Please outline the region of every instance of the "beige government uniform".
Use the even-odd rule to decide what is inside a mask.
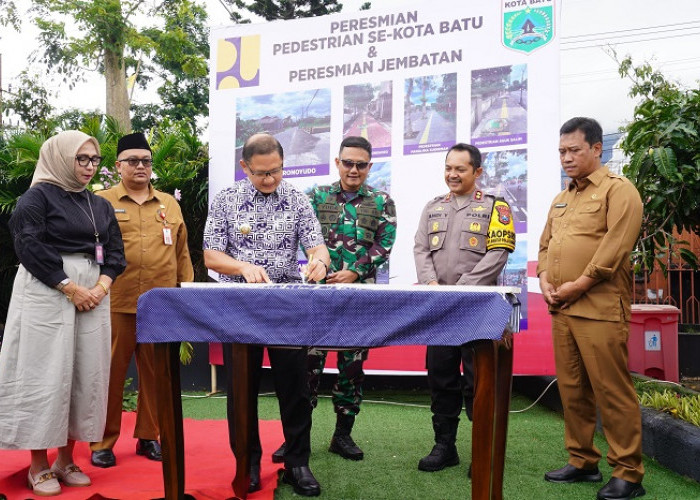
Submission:
[[[111,301],[112,351],[106,428],[102,442],[91,443],[91,450],[111,449],[119,437],[121,422],[123,392],[126,374],[131,358],[135,354],[139,381],[138,385],[137,414],[134,437],[149,440],[157,440],[159,435],[156,411],[156,389],[154,385],[153,344],[136,344],[136,310],[137,300],[140,295],[155,287],[174,287],[179,283],[192,281],[194,277],[187,241],[187,231],[179,205],[171,195],[156,190],[150,185],[148,199],[141,206],[130,198],[124,186],[121,182],[116,187],[96,193],[112,203],[122,234],[127,265],[125,272],[114,283],[110,291]],[[170,230],[171,245],[165,242],[164,229]]]
[[[603,428],[609,447],[607,458],[609,464],[614,467],[613,476],[631,482],[640,483],[644,473],[641,454],[641,420],[639,404],[627,365],[628,358],[627,343],[631,310],[631,282],[630,253],[639,235],[642,216],[642,203],[636,188],[624,177],[610,173],[606,167],[601,167],[584,179],[572,181],[566,190],[557,195],[552,203],[540,241],[537,275],[546,271],[548,280],[554,287],[573,281],[583,275],[600,281],[566,309],[550,306],[557,378],[564,409],[565,425],[565,445],[570,457],[568,463],[578,468],[594,468],[602,455],[593,442],[596,422],[596,401],[600,409]]]

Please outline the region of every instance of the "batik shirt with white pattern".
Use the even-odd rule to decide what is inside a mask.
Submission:
[[[324,244],[321,227],[306,195],[289,183],[283,180],[273,193],[266,195],[258,191],[247,178],[217,194],[212,202],[204,231],[203,248],[223,252],[237,260],[263,267],[272,281],[278,283],[301,282],[301,277],[298,265],[297,254],[300,244],[305,249],[316,247]],[[219,276],[221,282],[245,282],[242,276],[223,275]]]

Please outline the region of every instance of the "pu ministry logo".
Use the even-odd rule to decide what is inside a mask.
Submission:
[[[221,39],[217,43],[216,76],[216,90],[258,86],[260,82],[260,35],[246,36]]]
[[[502,0],[503,45],[507,48],[527,53],[531,52],[547,44],[553,39],[555,30],[554,5],[554,0]]]

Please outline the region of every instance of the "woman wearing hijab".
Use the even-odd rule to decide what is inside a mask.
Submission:
[[[113,210],[109,203],[86,189],[101,161],[99,145],[96,139],[78,131],[65,131],[47,140],[42,146],[30,189],[21,196],[9,224],[20,266],[15,280],[0,355],[0,448],[31,450],[31,464],[28,474],[28,485],[37,496],[51,496],[61,493],[59,480],[68,486],[89,486],[91,481],[72,460],[75,440],[91,442],[101,440],[105,424],[110,362],[110,310],[108,294],[112,282],[125,268],[122,238]],[[49,467],[47,448],[59,448],[55,462]]]

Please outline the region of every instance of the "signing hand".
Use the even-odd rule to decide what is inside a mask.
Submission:
[[[325,263],[319,259],[315,259],[311,257],[304,271],[306,277],[308,281],[318,282],[326,278],[327,271],[327,267]]]

